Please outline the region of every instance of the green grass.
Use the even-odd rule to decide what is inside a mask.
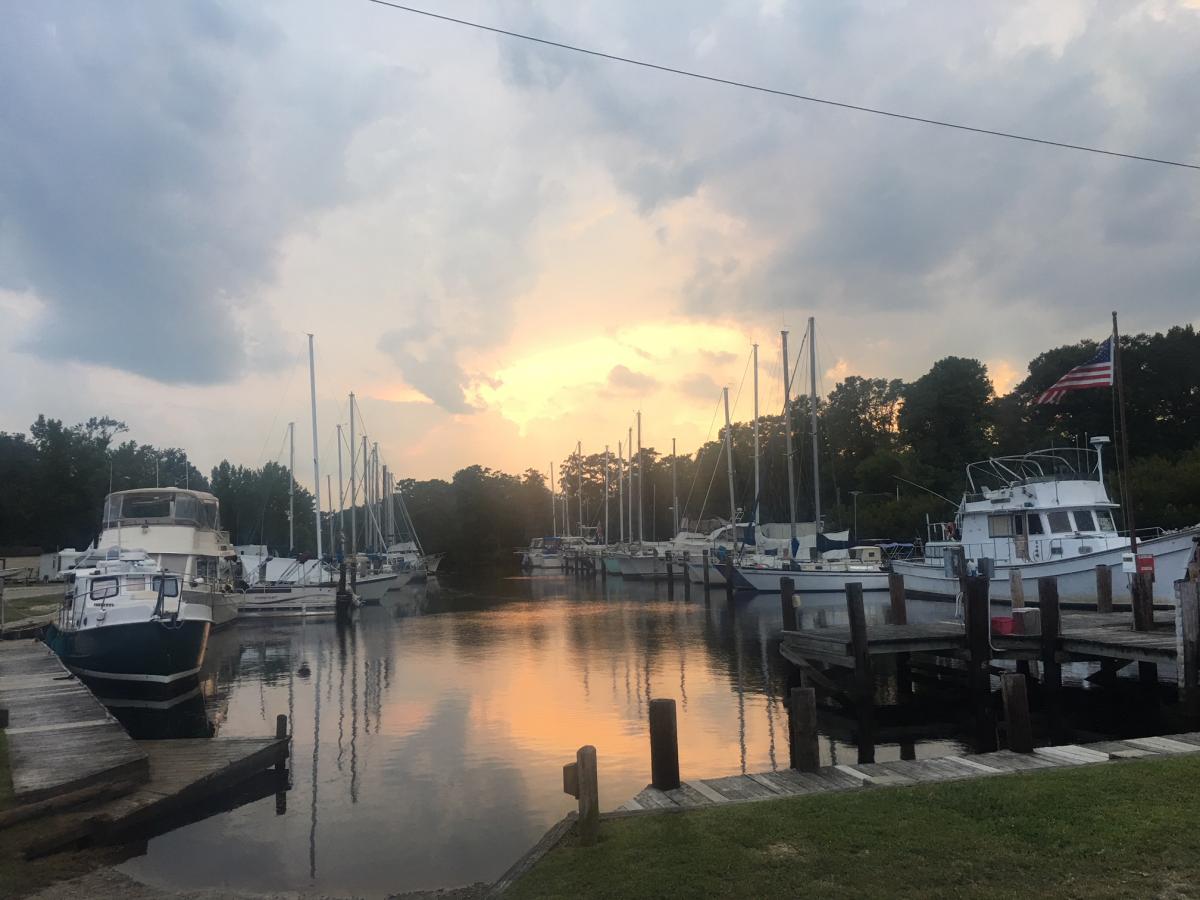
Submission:
[[[510,893],[511,898],[770,897],[847,898],[872,897],[989,897],[1042,896],[1094,898],[1157,897],[1200,897],[1200,804],[1196,804],[1200,759],[1192,757],[1116,764],[907,788],[881,788],[603,822],[598,845],[584,848],[569,840],[549,854]]]
[[[7,591],[4,599],[5,617],[6,622],[12,622],[40,614],[54,612],[61,602],[61,587],[59,593],[55,594],[49,592],[36,596],[14,598]]]

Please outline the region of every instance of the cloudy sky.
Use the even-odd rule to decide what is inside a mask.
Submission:
[[[1200,320],[1200,172],[1006,141],[787,100],[534,45],[353,0],[266,2],[45,2],[10,5],[0,40],[0,430],[24,430],[40,411],[70,421],[106,413],[127,421],[136,440],[187,447],[203,469],[225,457],[250,465],[277,458],[288,419],[310,445],[305,332],[315,332],[322,453],[331,461],[349,390],[357,391],[369,432],[402,475],[445,476],[473,461],[512,471],[546,466],[581,440],[589,451],[618,443],[641,407],[646,445],[690,449],[710,435],[722,385],[731,385],[737,419],[750,416],[749,344],[761,343],[764,410],[780,405],[779,329],[799,343],[808,315],[817,316],[820,383],[827,391],[845,373],[914,377],[947,353],[983,358],[1001,390],[1018,380],[1030,356],[1057,343],[1104,335],[1112,308],[1131,332]],[[588,3],[428,1],[427,9],[537,35],[784,90],[1145,155],[1200,163],[1200,0],[1013,3],[686,0]]]

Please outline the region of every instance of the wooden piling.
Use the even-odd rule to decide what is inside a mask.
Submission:
[[[1018,568],[1010,568],[1009,573],[1011,608],[1016,609],[1024,608],[1025,604],[1022,571]]]
[[[781,608],[783,626],[784,630],[793,630],[797,629],[796,612],[793,606],[794,580],[790,577],[785,576],[780,578],[780,586]]]
[[[734,566],[732,553],[728,553],[724,565],[725,584],[727,600],[732,601],[734,596]]]
[[[690,600],[691,594],[690,551],[684,551],[683,558],[684,562],[683,569],[684,576],[683,581],[685,600]]]
[[[668,592],[669,597],[673,596],[674,588],[674,566],[673,553],[670,549],[665,552],[666,571]]]
[[[599,807],[597,758],[595,746],[587,745],[577,750],[576,771],[579,794],[579,808],[578,831],[581,845],[589,845],[594,844],[598,836],[600,811]]]
[[[815,689],[810,687],[795,687],[790,690],[789,701],[790,767],[799,771],[814,772],[820,768],[820,759],[817,724],[816,697]]]
[[[286,714],[278,714],[276,720],[276,740],[284,740],[288,738],[288,718]],[[278,773],[284,771],[287,766],[282,758],[276,762],[275,769]]]
[[[1153,630],[1153,573],[1138,573],[1134,574],[1131,586],[1132,594],[1133,620],[1133,631],[1143,632]]]
[[[1111,613],[1113,609],[1112,584],[1112,570],[1108,565],[1098,564],[1095,568],[1097,599],[1097,612],[1102,613]]]
[[[660,790],[671,790],[679,787],[680,783],[676,705],[674,699],[651,699],[649,706],[649,725],[651,749],[652,786]]]
[[[706,549],[702,551],[703,565],[703,579],[704,589],[707,595],[711,587],[710,564],[710,551]]]
[[[888,576],[891,621],[892,625],[907,625],[907,602],[905,592],[903,574],[892,572]],[[897,687],[897,700],[902,704],[911,701],[913,694],[910,658],[910,653],[896,653],[895,660]]]
[[[1176,658],[1178,678],[1179,701],[1185,715],[1194,719],[1200,712],[1200,584],[1193,581],[1179,582],[1179,601],[1176,614],[1177,652]]]
[[[7,728],[9,724],[9,710],[6,708],[0,707],[0,728]]]
[[[989,587],[990,579],[986,576],[977,575],[965,577],[965,618],[968,653],[968,679],[977,726],[977,742],[981,751],[994,750],[995,730],[991,706],[990,664],[991,660]]]
[[[1057,579],[1052,576],[1038,578],[1038,587],[1040,614],[1042,679],[1050,725],[1052,743],[1059,743],[1061,735],[1061,669],[1057,656],[1061,622]]]
[[[870,656],[863,600],[862,583],[850,582],[845,585],[847,607],[853,653],[855,673],[855,687],[854,698],[858,727],[858,763],[873,763],[875,758],[874,719],[874,682]]]
[[[1006,673],[1001,676],[1001,686],[1009,749],[1019,753],[1033,753],[1033,739],[1027,692],[1026,679],[1024,675]]]

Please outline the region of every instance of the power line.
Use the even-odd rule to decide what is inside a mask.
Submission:
[[[1126,153],[952,122],[912,115],[787,91],[617,55],[509,30],[384,0],[366,0],[377,5],[487,32],[617,62],[714,83],[801,101],[984,135],[1131,160],[1200,171],[1200,165],[1173,160]]]

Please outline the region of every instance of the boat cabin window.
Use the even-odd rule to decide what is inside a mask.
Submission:
[[[164,580],[163,576],[154,576],[152,580],[152,589],[157,592],[161,589],[164,597],[175,597],[179,596],[179,579],[175,577],[167,577],[165,580],[165,588],[163,585]]]
[[[109,599],[116,596],[119,592],[119,580],[116,576],[93,579],[90,586],[90,599],[94,601]]]
[[[131,575],[126,577],[126,589],[131,591],[136,590],[145,590],[146,584],[145,576],[135,576]]]
[[[1047,514],[1050,533],[1069,533],[1073,530],[1068,512],[1064,511],[1052,511]]]
[[[1012,516],[1008,515],[988,515],[989,537],[1008,537],[1014,535],[1013,527]]]
[[[1086,510],[1077,510],[1073,512],[1077,531],[1092,531],[1096,530],[1095,521],[1090,511]]]
[[[150,519],[171,518],[171,494],[135,494],[127,495],[121,499],[121,518],[144,519]]]
[[[1097,521],[1098,529],[1102,531],[1114,531],[1116,530],[1112,514],[1109,510],[1096,510],[1095,514]]]
[[[1044,533],[1041,516],[1037,514],[1029,514],[1027,518],[1028,530],[1028,535],[1040,535]]]

